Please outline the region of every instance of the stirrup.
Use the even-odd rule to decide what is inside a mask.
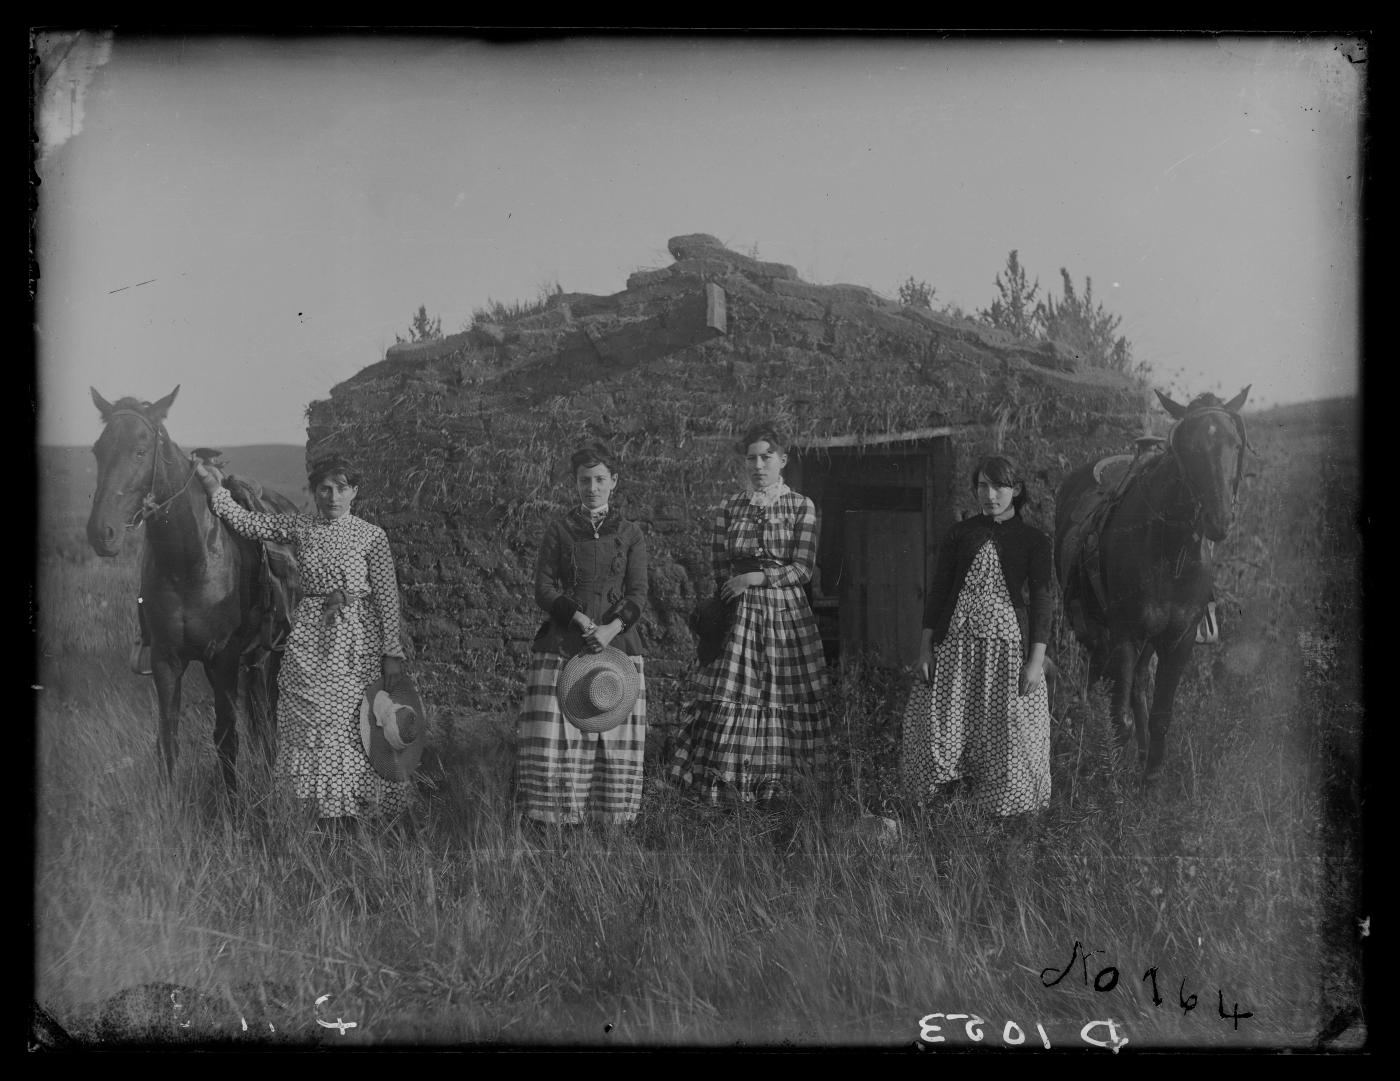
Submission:
[[[1208,601],[1205,612],[1197,626],[1195,640],[1197,644],[1216,645],[1219,641],[1219,626],[1215,611],[1215,601]]]
[[[132,648],[129,660],[129,665],[132,672],[139,675],[148,676],[153,674],[151,659],[151,647],[142,643],[138,637]]]

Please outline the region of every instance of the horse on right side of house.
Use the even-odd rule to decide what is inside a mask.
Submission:
[[[1099,462],[1088,463],[1071,472],[1057,490],[1055,518],[1055,564],[1067,616],[1074,633],[1089,652],[1089,686],[1107,677],[1111,686],[1111,718],[1120,747],[1134,731],[1146,783],[1160,778],[1176,693],[1213,591],[1212,545],[1226,538],[1233,524],[1248,443],[1241,411],[1250,390],[1248,386],[1227,403],[1207,392],[1183,406],[1157,390],[1157,398],[1174,421],[1167,438],[1138,456],[1115,481],[1105,481]],[[1153,656],[1158,660],[1150,709],[1147,692]]]

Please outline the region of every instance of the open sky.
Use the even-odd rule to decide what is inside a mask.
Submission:
[[[88,389],[154,400],[182,384],[168,427],[183,446],[305,441],[304,408],[384,353],[421,303],[454,333],[488,300],[534,299],[543,283],[596,294],[618,291],[635,268],[668,265],[667,238],[698,231],[796,268],[808,281],[862,283],[890,296],[910,274],[936,286],[935,304],[985,307],[1011,248],[1041,285],[1059,291],[1059,267],[1088,277],[1164,390],[1233,394],[1250,382],[1255,407],[1359,392],[1361,127],[1366,107],[1364,45],[1353,40],[1291,37],[1058,40],[583,38],[500,44],[467,38],[356,36],[158,38],[40,33],[38,283],[39,442],[90,445],[99,429]]]

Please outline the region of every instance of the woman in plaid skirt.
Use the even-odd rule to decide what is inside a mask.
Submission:
[[[672,752],[667,775],[674,782],[692,789],[705,802],[722,806],[753,801],[763,805],[787,792],[794,772],[824,761],[828,733],[824,702],[828,684],[821,638],[803,587],[812,577],[818,543],[818,516],[811,500],[791,490],[782,480],[788,442],[770,425],[752,428],[737,449],[744,454],[750,489],[726,499],[713,521],[712,567],[721,598],[730,604],[732,620],[718,656],[700,670],[698,694]]]
[[[517,724],[516,800],[526,818],[542,823],[577,824],[586,819],[609,825],[633,821],[640,806],[646,731],[646,699],[640,638],[637,628],[647,598],[647,555],[640,527],[623,519],[609,503],[618,479],[616,459],[607,448],[595,442],[575,452],[570,461],[579,504],[566,514],[550,522],[543,537],[535,573],[535,600],[548,615],[535,638],[525,696]],[[566,659],[581,650],[598,652],[610,645],[629,655],[641,678],[641,689],[629,718],[606,732],[586,733],[569,724],[562,715],[555,687]]]

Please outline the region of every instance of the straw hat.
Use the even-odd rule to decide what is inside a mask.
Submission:
[[[376,680],[367,687],[360,703],[360,731],[362,744],[372,766],[381,777],[394,782],[406,781],[418,765],[427,741],[427,718],[420,696],[411,681],[405,676],[399,676],[393,696],[386,693],[380,680]]]
[[[568,660],[559,674],[556,691],[561,710],[566,720],[580,730],[591,733],[608,731],[618,726],[630,715],[639,695],[641,680],[635,665],[627,655],[611,646],[598,653],[579,653]]]

